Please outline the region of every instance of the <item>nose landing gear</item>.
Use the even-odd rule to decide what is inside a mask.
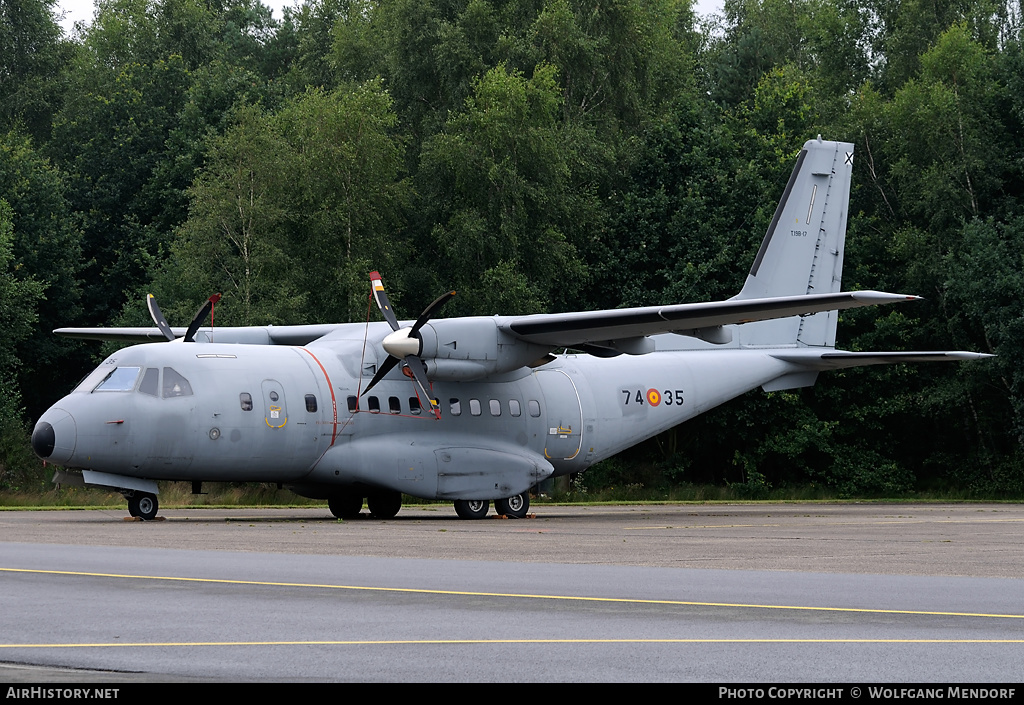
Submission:
[[[148,521],[155,519],[157,515],[159,506],[156,495],[148,493],[136,491],[126,496],[128,503],[128,509],[131,516],[139,518]]]

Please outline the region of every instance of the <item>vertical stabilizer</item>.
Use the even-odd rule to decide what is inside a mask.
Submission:
[[[819,138],[805,143],[743,288],[734,299],[747,299],[810,294],[833,293],[840,291],[854,147],[851,143],[824,141]],[[830,311],[807,316],[745,324],[739,328],[741,345],[794,345],[834,347],[838,312]]]

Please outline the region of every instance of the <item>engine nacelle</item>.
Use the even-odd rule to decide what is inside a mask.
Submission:
[[[484,317],[472,317],[457,319],[442,319],[425,324],[418,332],[421,341],[420,356],[427,365],[427,376],[432,379],[450,381],[468,381],[495,374],[510,372],[525,367],[536,366],[546,361],[550,346],[527,343],[499,329],[495,319]]]

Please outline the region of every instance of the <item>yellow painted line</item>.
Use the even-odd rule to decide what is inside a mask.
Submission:
[[[634,530],[661,530],[684,529],[703,529],[726,528],[751,528],[780,527],[784,525],[780,524],[728,524],[700,525],[682,524],[680,525],[648,526],[631,526],[623,527],[623,530],[631,531]]]
[[[340,585],[336,584],[301,583],[203,578],[172,576],[157,576],[34,569],[0,568],[0,572],[161,581],[237,585],[383,592],[448,596],[465,596],[631,604],[761,609],[851,613],[1000,618],[1024,619],[1024,614],[1011,614],[879,609],[875,608],[856,608],[712,602],[563,595],[442,590],[438,589]]]
[[[892,519],[868,521],[825,521],[820,526],[890,526],[896,524],[977,524],[1000,523],[1022,523],[1024,519],[1013,518],[995,519],[916,519],[909,518],[905,519]],[[750,523],[748,524],[689,524],[642,526],[625,526],[622,530],[656,530],[689,529],[742,528],[788,527],[800,529],[803,525],[776,523]],[[795,516],[791,519],[827,519],[827,517],[811,517]]]
[[[202,642],[125,642],[10,644],[0,644],[0,649],[73,648],[138,647],[208,647],[255,646],[337,646],[406,645],[567,644],[656,644],[663,643],[686,644],[929,644],[1024,644],[1024,639],[865,639],[761,638],[733,639],[667,638],[627,639],[571,638],[539,639],[434,639],[412,640],[342,640],[320,641],[252,641]]]

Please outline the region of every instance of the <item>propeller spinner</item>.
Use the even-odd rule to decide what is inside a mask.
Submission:
[[[394,331],[382,340],[382,346],[389,355],[386,361],[381,365],[363,393],[367,392],[400,362],[404,362],[406,366],[405,373],[411,376],[423,398],[429,400],[431,410],[436,419],[440,419],[440,410],[437,400],[433,398],[429,392],[429,381],[426,376],[425,365],[419,356],[422,351],[422,341],[418,332],[445,303],[456,294],[455,290],[448,292],[439,297],[426,308],[411,327],[401,328],[392,308],[378,272],[374,271],[370,275],[374,298],[382,314]]]

